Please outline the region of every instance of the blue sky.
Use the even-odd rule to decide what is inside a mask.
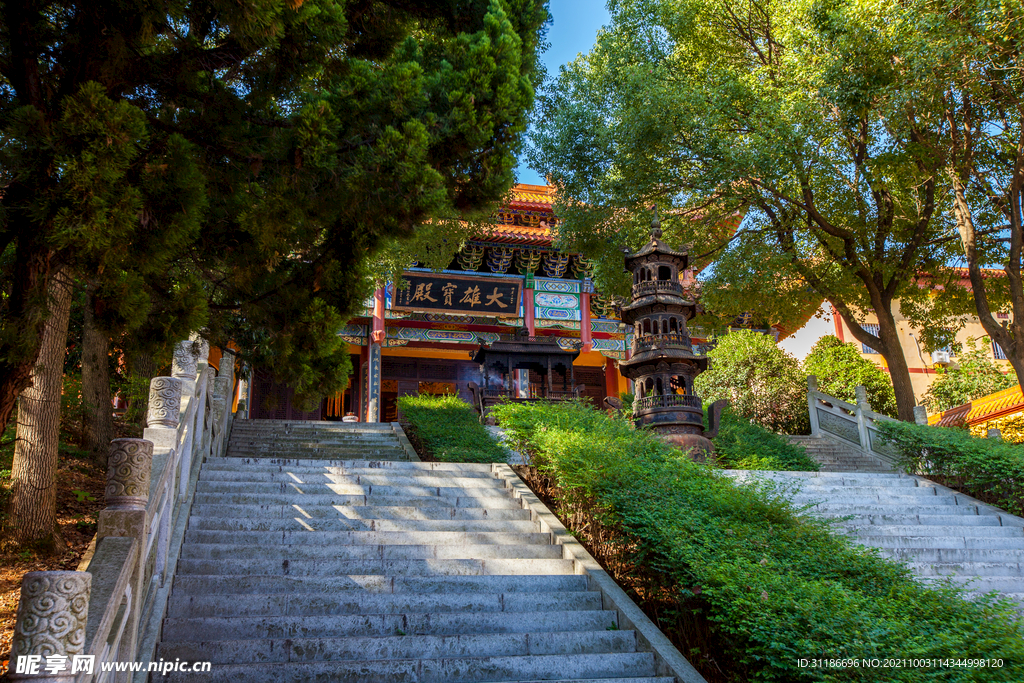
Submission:
[[[593,45],[598,30],[609,21],[609,13],[603,0],[550,0],[549,9],[553,17],[553,24],[549,27],[547,39],[551,46],[542,58],[550,78],[557,76],[559,67],[571,61],[580,53],[587,53]],[[532,184],[545,184],[543,179],[522,161],[517,169],[517,182]]]

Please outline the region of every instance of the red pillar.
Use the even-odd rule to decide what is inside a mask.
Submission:
[[[385,294],[383,288],[378,288],[374,294],[373,318],[372,322],[371,341],[378,344],[383,343],[385,335],[384,313],[385,301]]]
[[[591,319],[589,281],[584,281],[581,296],[581,334],[582,350],[584,353],[592,351],[592,340]]]
[[[606,358],[605,365],[605,390],[606,396],[618,398],[619,390],[618,373],[614,361],[610,358]]]

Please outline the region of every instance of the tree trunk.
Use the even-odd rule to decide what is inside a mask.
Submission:
[[[17,403],[18,395],[32,382],[33,370],[39,356],[45,316],[40,314],[40,304],[45,298],[46,279],[50,266],[50,251],[31,236],[27,237],[19,236],[15,253],[12,283],[3,320],[0,327],[5,333],[0,344],[0,425],[7,425]],[[8,224],[16,223],[13,217]]]
[[[897,407],[897,418],[903,421],[915,422],[914,408],[917,404],[907,362],[898,335],[898,330],[890,313],[889,316],[879,315],[880,338],[882,342],[881,354],[887,363],[894,391]],[[891,328],[887,333],[886,326]]]
[[[1024,228],[1021,224],[1021,216],[1014,205],[1008,210],[1010,242],[1009,260],[1002,266],[1008,281],[1013,319],[1005,326],[996,319],[992,312],[982,268],[983,255],[979,252],[977,236],[972,210],[967,200],[963,180],[960,175],[952,173],[954,192],[954,213],[968,265],[968,272],[977,313],[981,324],[992,340],[998,344],[1015,372],[1019,384],[1024,385],[1024,283],[1021,276],[1021,252],[1024,241]],[[1019,191],[1011,197],[1019,205]]]
[[[875,310],[879,326],[879,333],[877,337],[869,333],[858,324],[848,308],[841,302],[829,300],[834,309],[845,318],[854,337],[859,341],[880,352],[887,364],[894,390],[897,406],[897,415],[900,420],[913,422],[916,402],[908,366],[900,342],[896,323],[891,311],[891,301],[886,304],[876,303]]]
[[[11,538],[18,544],[33,543],[59,550],[63,545],[56,519],[56,479],[60,426],[60,414],[64,360],[71,301],[72,283],[66,268],[52,274],[49,285],[50,313],[44,326],[39,361],[32,374],[32,385],[21,392],[18,404],[17,438],[12,468],[11,504],[8,523]]]
[[[91,287],[85,303],[82,349],[82,400],[83,406],[82,429],[82,447],[90,452],[98,462],[105,463],[110,442],[113,437],[112,403],[111,398],[109,365],[110,341],[106,334],[96,327],[93,297]]]

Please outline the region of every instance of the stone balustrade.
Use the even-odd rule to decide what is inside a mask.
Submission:
[[[98,681],[147,681],[148,673],[102,673],[104,661],[152,661],[200,465],[204,457],[224,455],[233,415],[234,358],[227,352],[221,360],[219,376],[207,362],[209,346],[194,335],[192,340],[180,343],[175,350],[171,376],[151,379],[146,427],[142,439],[115,439],[110,443],[105,506],[99,515],[96,539],[82,571],[31,572],[24,575],[10,663],[11,680],[94,682]],[[18,656],[31,665],[17,672]]]

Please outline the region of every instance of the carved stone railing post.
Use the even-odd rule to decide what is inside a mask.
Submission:
[[[129,511],[145,510],[149,495],[150,480],[153,452],[153,442],[143,439],[122,438],[112,440],[109,448],[107,482],[105,493],[106,510]]]
[[[199,351],[193,341],[184,341],[177,344],[173,355],[172,370],[172,376],[178,378],[194,382],[197,376],[199,357]]]
[[[926,406],[917,405],[919,406],[914,406],[913,411],[915,422],[917,425],[924,426],[928,425],[928,418]]]
[[[220,360],[218,367],[218,376],[228,378],[233,380],[234,376],[234,368],[235,358],[233,353],[225,350]]]
[[[151,380],[150,387],[147,420],[147,425],[152,428],[160,428],[177,429],[180,418],[182,391],[182,379],[174,377],[156,377]]]
[[[126,537],[136,540],[138,551],[133,560],[135,564],[129,583],[132,597],[129,613],[125,615],[126,620],[118,655],[121,660],[130,660],[134,658],[141,607],[140,597],[144,595],[146,564],[145,555],[149,531],[147,521],[147,504],[149,497],[154,445],[150,440],[126,438],[111,440],[108,461],[107,486],[105,492],[106,508],[100,512],[98,520],[97,541],[109,537]]]
[[[75,666],[83,663],[77,660],[84,653],[92,575],[86,572],[62,571],[41,571],[26,573],[22,580],[21,594],[15,626],[10,661],[9,680],[58,681],[72,681],[75,677]]]

